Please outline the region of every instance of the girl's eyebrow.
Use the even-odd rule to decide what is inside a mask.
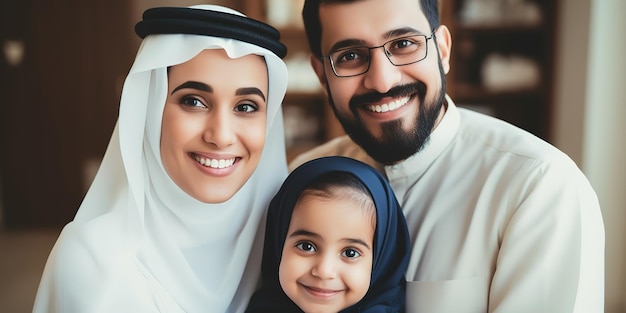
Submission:
[[[296,230],[287,236],[290,237],[288,238],[299,236],[304,236],[317,238],[321,238],[320,234],[314,233],[303,229],[300,229]]]
[[[173,89],[172,94],[179,90],[188,88],[211,93],[213,92],[213,88],[205,83],[194,81],[188,81]],[[266,97],[260,89],[255,87],[243,87],[245,88],[240,88],[236,91],[235,95],[247,95],[252,94],[260,96],[266,102]]]
[[[342,240],[345,241],[349,243],[354,244],[361,245],[365,247],[369,250],[371,250],[370,246],[364,241],[360,239],[356,238],[346,238]]]

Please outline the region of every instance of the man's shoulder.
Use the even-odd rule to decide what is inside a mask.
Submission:
[[[573,162],[566,154],[545,140],[530,132],[503,120],[486,115],[467,110],[460,109],[462,117],[462,121],[460,129],[458,133],[458,138],[468,146],[479,147],[484,151],[491,150],[496,151],[500,154],[514,155],[531,160],[540,164],[561,164]]]
[[[343,156],[355,159],[371,164],[373,161],[360,146],[355,143],[346,135],[342,135],[303,153],[297,156],[290,162],[289,167],[290,172],[307,161],[326,156]]]

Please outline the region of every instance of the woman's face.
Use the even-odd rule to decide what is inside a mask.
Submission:
[[[168,92],[163,114],[160,148],[162,161],[168,174],[177,185],[188,194],[204,203],[218,203],[226,201],[234,195],[252,174],[259,162],[266,138],[266,122],[268,87],[268,77],[266,64],[262,56],[248,55],[235,59],[229,58],[223,49],[211,49],[203,51],[189,61],[170,67],[168,75]]]

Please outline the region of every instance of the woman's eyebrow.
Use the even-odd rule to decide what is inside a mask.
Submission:
[[[258,88],[254,87],[247,87],[245,88],[241,88],[237,89],[236,94],[237,95],[244,95],[255,94],[260,96],[263,100],[264,101],[266,101],[266,98],[262,91]]]
[[[212,87],[206,84],[200,82],[194,81],[188,81],[184,83],[175,88],[174,89],[171,94],[181,89],[189,88],[207,92],[213,92],[213,91]]]
[[[213,88],[205,83],[194,81],[188,81],[178,86],[173,90],[171,94],[172,94],[181,89],[189,88],[198,90],[206,92],[213,92]],[[247,87],[245,88],[240,88],[236,90],[236,95],[243,95],[254,94],[260,96],[266,102],[266,97],[260,89],[255,87]]]

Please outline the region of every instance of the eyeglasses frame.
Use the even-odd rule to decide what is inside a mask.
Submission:
[[[339,78],[345,78],[359,76],[364,74],[368,72],[371,66],[371,50],[383,48],[384,53],[390,63],[395,66],[403,66],[413,64],[421,61],[427,58],[428,54],[428,40],[435,38],[436,41],[436,37],[435,34],[438,29],[434,29],[429,36],[425,35],[414,35],[404,36],[392,39],[385,42],[381,45],[372,47],[364,46],[357,46],[344,48],[329,52],[329,54],[320,58],[322,60],[328,59],[331,66],[332,71],[335,76]],[[406,38],[415,37],[417,36],[424,36],[426,44],[426,52],[423,58],[416,61],[411,62],[403,64],[395,64],[390,58],[392,53],[384,47],[389,43]],[[344,50],[352,49],[361,47],[368,49],[370,58],[368,62],[367,68],[362,73],[350,75],[342,76],[338,75],[333,61],[330,56],[334,53]]]

